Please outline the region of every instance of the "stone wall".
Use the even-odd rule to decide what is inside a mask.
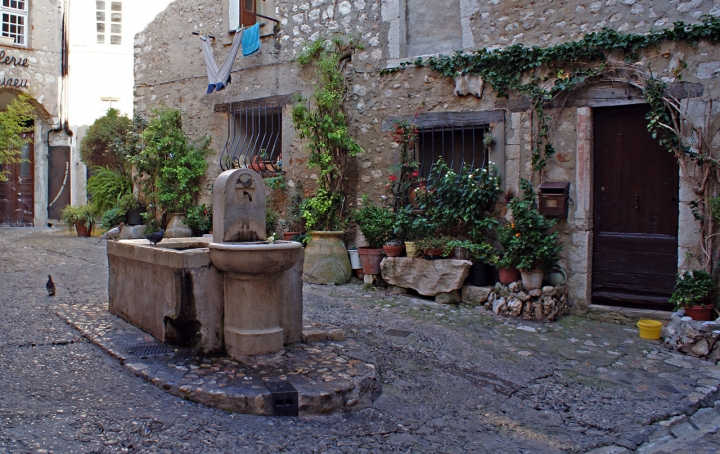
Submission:
[[[295,94],[310,95],[313,87],[312,75],[293,61],[304,45],[315,38],[357,34],[365,45],[344,68],[348,91],[346,103],[351,132],[365,151],[353,163],[351,206],[357,204],[364,193],[377,200],[384,190],[389,168],[400,155],[387,126],[392,118],[463,112],[490,112],[494,118],[489,124],[497,144],[490,157],[499,167],[506,193],[517,193],[520,179],[533,176],[529,160],[532,147],[530,106],[523,98],[498,99],[490,86],[486,86],[482,97],[454,95],[455,83],[426,68],[412,68],[382,77],[379,70],[396,65],[419,52],[426,53],[445,46],[447,37],[454,48],[462,36],[462,48],[497,47],[519,42],[529,45],[544,45],[578,39],[587,33],[607,26],[621,31],[639,33],[671,25],[674,20],[697,22],[700,13],[715,12],[715,5],[708,0],[676,1],[611,0],[585,3],[542,1],[532,2],[459,0],[459,20],[436,21],[436,27],[423,35],[423,27],[407,26],[407,19],[421,11],[441,17],[436,2],[408,2],[404,0],[307,1],[275,0],[281,27],[277,36],[263,38],[260,52],[247,58],[236,58],[232,84],[220,93],[205,95],[206,75],[198,38],[190,33],[195,29],[207,31],[219,38],[212,44],[219,62],[227,53],[222,6],[208,0],[178,0],[136,37],[135,60],[135,108],[142,113],[162,102],[185,109],[191,134],[210,134],[218,156],[227,137],[227,116],[214,110],[225,104]],[[642,94],[619,83],[593,86],[573,94],[553,115],[550,135],[557,151],[544,170],[543,179],[571,182],[569,217],[558,225],[564,249],[561,264],[569,273],[569,301],[583,303],[589,298],[592,240],[592,109],[600,106],[643,103]],[[702,42],[693,48],[683,43],[664,43],[641,54],[644,68],[651,62],[654,74],[666,79],[685,61],[684,82],[703,85],[702,95],[683,100],[697,119],[703,116],[709,100],[718,97],[718,88],[713,81],[720,66],[717,47]],[[287,105],[283,113],[283,167],[289,188],[299,181],[312,188],[315,172],[305,167],[306,157],[302,144],[293,134]],[[694,197],[687,178],[681,178],[678,267],[697,267],[698,247],[697,223],[692,219],[689,203]],[[219,173],[218,157],[211,158],[208,182]],[[209,202],[209,191],[205,191],[200,202]],[[719,130],[714,121],[710,123],[712,131]],[[534,183],[540,182],[540,175],[534,174]],[[610,56],[620,63],[622,55]],[[456,10],[454,2],[446,11]]]

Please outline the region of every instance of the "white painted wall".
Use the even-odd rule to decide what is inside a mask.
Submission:
[[[111,45],[108,32],[105,44],[98,44],[96,37],[96,0],[71,0],[70,5],[70,40],[68,91],[68,116],[72,130],[75,134],[72,141],[73,176],[72,205],[86,204],[86,168],[80,160],[78,146],[87,127],[108,111],[111,103],[101,101],[102,97],[120,98],[118,102],[112,102],[112,106],[131,117],[133,112],[133,42],[136,35],[174,0],[122,0],[122,45]],[[111,0],[106,0],[108,13]]]

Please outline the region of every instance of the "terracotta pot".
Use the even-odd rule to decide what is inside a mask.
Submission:
[[[401,256],[405,247],[404,245],[396,246],[391,246],[385,245],[382,249],[384,250],[385,254],[389,257],[397,257]]]
[[[424,249],[422,253],[426,256],[433,257],[441,257],[443,253],[443,249],[441,248],[434,248],[430,249]]]
[[[542,270],[523,270],[520,272],[522,280],[523,288],[528,290],[537,289],[541,288],[543,283],[544,273]]]
[[[342,239],[343,231],[312,231],[308,233],[311,238],[305,249],[304,255],[303,278],[306,282],[317,284],[344,284],[350,279],[352,270],[348,253]]]
[[[713,305],[709,304],[704,307],[698,305],[684,308],[686,315],[697,321],[707,321],[712,320]]]
[[[364,274],[377,275],[381,274],[380,264],[385,256],[385,251],[381,248],[377,249],[373,248],[362,247],[358,249],[363,272]]]
[[[362,269],[354,269],[353,271],[358,279],[362,280],[363,278],[364,280],[364,274]]]
[[[92,223],[89,227],[83,222],[82,222],[75,224],[75,226],[78,237],[90,237],[92,233]]]
[[[185,215],[184,213],[170,213],[168,223],[164,235],[165,238],[179,238],[192,237],[193,235],[192,229],[184,223]]]
[[[499,282],[504,285],[507,285],[520,279],[520,272],[515,268],[505,268],[501,267],[498,269],[499,273]]]
[[[283,235],[283,240],[287,241],[291,241],[293,237],[302,233],[302,232],[291,231],[289,232],[284,232]]]

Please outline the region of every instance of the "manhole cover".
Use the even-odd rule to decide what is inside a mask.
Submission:
[[[134,344],[129,346],[125,349],[128,354],[135,356],[147,356],[163,354],[175,352],[173,348],[166,346],[162,344],[151,342],[147,342],[145,343],[140,343]]]
[[[411,335],[411,331],[396,329],[388,329],[384,334],[389,336],[400,337],[407,337],[410,333]]]

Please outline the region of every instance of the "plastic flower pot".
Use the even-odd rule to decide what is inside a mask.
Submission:
[[[655,340],[659,339],[661,334],[662,324],[661,322],[654,320],[645,319],[638,321],[637,326],[639,329],[639,336],[644,339]]]

